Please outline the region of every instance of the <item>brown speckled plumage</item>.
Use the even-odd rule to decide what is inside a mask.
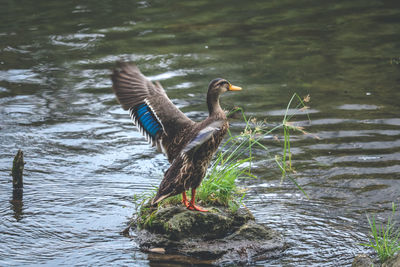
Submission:
[[[205,175],[212,157],[218,148],[229,126],[225,116],[225,118],[222,127],[214,133],[210,139],[201,145],[195,150],[190,151],[186,154],[181,154],[173,161],[171,166],[166,172],[160,186],[156,196],[153,201],[154,204],[167,197],[179,194],[191,188],[197,188],[200,184]],[[204,121],[204,125],[213,119],[209,118],[209,121]],[[203,126],[201,122],[198,127]],[[193,138],[195,134],[189,135]],[[186,141],[186,142],[190,140],[190,136]]]
[[[195,190],[200,184],[205,175],[210,162],[228,129],[229,125],[225,114],[219,104],[219,96],[224,92],[232,90],[240,90],[240,87],[232,86],[228,81],[219,78],[210,82],[207,94],[207,103],[209,111],[209,116],[201,122],[194,122],[185,115],[172,103],[159,83],[154,84],[145,77],[136,66],[122,63],[114,71],[112,78],[114,91],[123,108],[130,111],[134,123],[151,144],[166,155],[171,165],[166,172],[155,197],[152,202],[152,205],[168,197],[182,193],[190,188]]]

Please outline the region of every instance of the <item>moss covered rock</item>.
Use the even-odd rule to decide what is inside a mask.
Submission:
[[[389,259],[385,261],[382,265],[382,267],[400,267],[400,253],[397,253],[396,255]]]
[[[360,254],[355,257],[351,266],[352,267],[367,267],[376,266],[373,261],[368,255],[364,254]]]
[[[156,257],[165,257],[167,261],[172,254],[188,256],[199,260],[204,263],[212,263],[216,264],[227,263],[248,263],[258,260],[264,260],[269,258],[278,256],[285,249],[285,244],[280,234],[273,230],[263,225],[256,223],[254,217],[248,209],[242,208],[234,212],[226,208],[216,207],[211,208],[209,212],[196,212],[187,210],[183,207],[172,206],[155,210],[148,209],[143,211],[136,221],[136,228],[137,240],[141,249],[148,252],[161,251],[167,255]],[[176,259],[186,257],[177,257]]]
[[[372,267],[370,266],[379,267],[400,267],[400,253],[398,253],[392,257],[388,259],[383,263],[379,262],[378,258],[373,259],[369,256],[364,254],[360,254],[355,257],[352,264],[352,267]]]

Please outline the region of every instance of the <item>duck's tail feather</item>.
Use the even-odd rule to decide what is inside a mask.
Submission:
[[[152,199],[151,204],[153,206],[160,202],[161,201],[169,197],[171,195],[169,194],[165,195],[158,196],[158,195]]]

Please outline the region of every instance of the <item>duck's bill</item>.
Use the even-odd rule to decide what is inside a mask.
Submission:
[[[242,90],[242,88],[234,85],[230,85],[229,88],[230,91],[238,91]]]

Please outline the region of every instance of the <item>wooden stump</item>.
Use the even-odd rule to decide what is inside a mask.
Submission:
[[[24,164],[23,151],[19,149],[13,161],[12,173],[13,181],[13,200],[15,201],[22,200],[23,194],[23,174]]]
[[[13,181],[13,188],[15,189],[19,189],[23,188],[23,177],[24,161],[23,154],[22,150],[18,150],[18,151],[13,161],[12,173]]]

